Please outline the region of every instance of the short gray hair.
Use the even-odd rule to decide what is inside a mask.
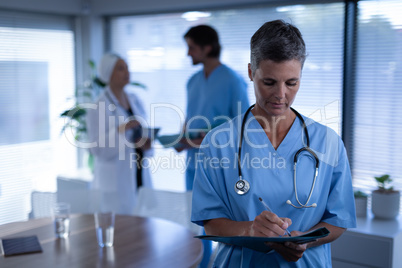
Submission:
[[[289,23],[287,23],[282,20],[275,20],[264,23],[254,34],[251,39],[250,44],[251,55],[250,56],[252,75],[254,76],[255,72],[259,67],[260,62],[264,60],[271,60],[275,62],[281,62],[295,59],[299,61],[303,67],[306,57],[307,57],[305,45],[302,35],[298,28]]]

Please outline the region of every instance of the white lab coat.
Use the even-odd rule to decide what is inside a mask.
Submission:
[[[137,190],[136,172],[135,149],[133,145],[130,141],[133,134],[133,130],[128,130],[124,133],[118,133],[118,126],[124,122],[128,117],[127,113],[118,101],[108,86],[101,95],[93,108],[87,110],[87,115],[86,119],[89,142],[95,142],[90,151],[94,156],[94,180],[92,187],[101,194],[101,210],[112,210],[116,213],[121,214],[133,214]],[[134,116],[143,118],[146,121],[146,113],[142,103],[138,97],[132,92],[124,88]],[[151,180],[149,170],[143,168],[143,186],[147,187],[151,187]],[[148,157],[152,155],[152,150],[148,150],[144,152],[144,157]]]

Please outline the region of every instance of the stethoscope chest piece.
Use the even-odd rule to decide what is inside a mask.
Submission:
[[[250,185],[248,181],[241,179],[240,179],[236,182],[235,187],[235,192],[240,195],[242,195],[248,192],[250,188]]]

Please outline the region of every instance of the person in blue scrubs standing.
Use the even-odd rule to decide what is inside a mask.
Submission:
[[[191,76],[187,83],[187,102],[186,121],[183,127],[186,134],[178,151],[187,150],[186,189],[192,191],[196,164],[195,158],[199,146],[205,134],[201,130],[206,130],[205,132],[218,125],[229,120],[242,113],[248,108],[249,104],[247,92],[247,84],[241,76],[220,61],[221,46],[219,42],[218,34],[215,29],[207,25],[199,25],[191,28],[187,31],[184,37],[188,47],[188,54],[192,59],[193,65],[203,64],[203,69]]]
[[[255,107],[250,107],[249,111],[210,131],[203,140],[197,158],[197,166],[193,190],[192,221],[205,227],[205,234],[223,236],[264,236],[269,237],[286,236],[286,230],[290,231],[291,236],[296,236],[321,227],[327,228],[330,232],[328,236],[309,243],[299,244],[289,242],[270,244],[270,252],[260,252],[247,248],[220,243],[215,261],[214,267],[332,267],[330,243],[342,235],[345,230],[356,226],[355,210],[350,168],[343,142],[333,130],[299,114],[291,108],[300,87],[303,65],[306,58],[305,43],[299,30],[293,25],[279,20],[264,23],[251,38],[251,62],[248,66],[249,77],[253,81],[256,99]],[[238,181],[248,184],[248,188],[236,188]],[[273,211],[268,211],[259,200],[260,196]],[[295,172],[294,165],[295,154],[297,159],[297,166]],[[317,162],[319,171],[315,177]],[[299,149],[308,148],[299,153]]]
[[[248,108],[249,104],[247,92],[247,84],[241,76],[220,61],[220,56],[221,48],[218,35],[215,29],[207,25],[199,25],[189,29],[184,36],[184,38],[188,46],[188,54],[192,59],[193,65],[203,64],[203,68],[192,76],[188,81],[187,86],[187,102],[186,121],[183,129],[185,136],[181,141],[181,146],[175,149],[178,151],[187,150],[186,187],[188,191],[192,191],[196,165],[196,155],[200,144],[206,132],[218,125],[228,121],[236,116],[241,114]],[[204,242],[204,257],[201,263],[200,267],[206,267],[208,263],[211,249],[211,242]]]

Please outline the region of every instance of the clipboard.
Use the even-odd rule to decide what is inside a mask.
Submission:
[[[206,134],[211,130],[223,123],[217,123],[219,124],[212,125],[211,128],[207,128],[203,129],[204,128],[194,130],[194,131],[175,134],[169,135],[163,135],[157,136],[157,140],[165,147],[163,148],[168,148],[172,147],[175,148],[179,148],[183,146],[180,142],[181,138],[195,139],[199,138]]]
[[[184,138],[195,139],[201,137],[201,135],[207,133],[207,130],[203,131],[205,132],[201,131],[202,132],[183,133],[168,135],[162,135],[157,137],[157,140],[166,148],[172,147],[175,148],[179,148],[183,146],[180,142],[181,139]]]
[[[172,134],[174,135],[169,135],[157,136],[157,140],[166,148],[173,147],[179,148],[180,147],[180,143],[179,142],[181,138],[182,134]]]
[[[321,228],[314,230],[299,236],[285,237],[261,237],[239,236],[231,236],[227,237],[221,236],[206,235],[194,236],[197,238],[205,240],[209,240],[219,242],[236,246],[249,248],[258,251],[263,252],[267,252],[272,249],[265,243],[270,242],[280,243],[291,242],[302,244],[311,242],[324,237],[328,236],[330,232],[327,228],[321,226]]]
[[[143,138],[148,138],[152,140],[154,140],[157,136],[160,129],[161,128],[149,128],[141,127],[141,126],[134,129],[133,139],[136,140]]]

